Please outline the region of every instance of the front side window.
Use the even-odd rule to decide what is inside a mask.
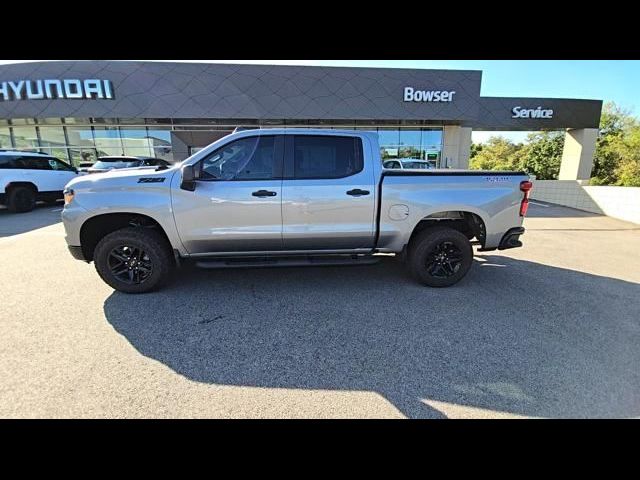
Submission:
[[[246,137],[227,144],[215,151],[201,162],[201,172],[200,179],[205,180],[262,180],[275,178],[276,163],[275,158],[275,136],[261,136],[259,137]]]
[[[48,158],[48,162],[52,169],[58,171],[73,171],[72,167],[56,158]]]
[[[343,178],[357,173],[363,169],[362,143],[360,138],[352,137],[301,135],[296,135],[294,141],[294,177],[299,179],[328,178]]]

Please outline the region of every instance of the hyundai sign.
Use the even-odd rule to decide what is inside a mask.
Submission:
[[[0,82],[0,100],[5,101],[17,100],[60,99],[114,99],[111,82],[109,80],[97,79],[44,79],[42,80],[30,80],[8,81]]]

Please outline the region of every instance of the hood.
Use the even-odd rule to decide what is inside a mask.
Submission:
[[[70,181],[66,186],[78,188],[100,188],[102,185],[112,187],[117,185],[130,186],[139,183],[147,183],[151,185],[168,184],[173,175],[178,171],[178,165],[173,166],[162,170],[156,170],[158,167],[139,167],[119,169],[115,169],[78,176]],[[159,179],[155,181],[140,182],[140,178]],[[165,177],[165,180],[159,180]]]

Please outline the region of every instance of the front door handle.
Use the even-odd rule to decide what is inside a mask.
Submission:
[[[356,189],[352,189],[352,190],[345,192],[348,194],[346,195],[355,196],[361,196],[368,195],[370,192],[367,190]]]
[[[259,197],[272,197],[277,195],[278,194],[274,191],[261,190],[253,192],[252,191],[252,196]]]

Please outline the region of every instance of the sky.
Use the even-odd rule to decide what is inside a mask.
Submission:
[[[373,67],[394,68],[456,69],[482,70],[481,96],[506,96],[599,99],[606,101],[613,101],[640,117],[640,61],[634,60],[442,60],[226,60],[222,61],[207,60],[203,62],[297,65]],[[522,141],[528,132],[473,132],[473,142],[484,142],[489,136],[501,134],[515,141]],[[22,62],[16,60],[6,61],[0,60],[0,64]]]

